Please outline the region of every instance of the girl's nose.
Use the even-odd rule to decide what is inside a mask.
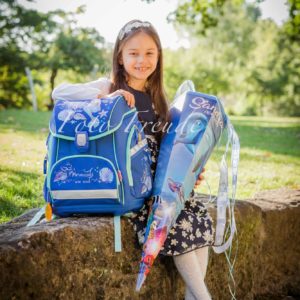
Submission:
[[[138,61],[139,62],[145,61],[144,60],[144,56],[143,55],[139,55],[137,59]]]

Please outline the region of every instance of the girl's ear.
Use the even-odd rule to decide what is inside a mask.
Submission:
[[[119,59],[119,64],[122,65],[123,65],[123,60],[121,56]]]

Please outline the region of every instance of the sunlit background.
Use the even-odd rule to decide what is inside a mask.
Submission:
[[[54,0],[50,1],[44,0],[38,0],[33,3],[29,3],[23,0],[19,2],[29,8],[34,8],[40,11],[45,12],[57,9],[62,9],[66,11],[75,11],[77,7],[85,5],[86,9],[85,13],[77,17],[78,22],[78,26],[91,27],[95,27],[104,38],[108,42],[114,43],[119,30],[127,22],[132,19],[149,20],[155,27],[160,35],[163,47],[175,49],[181,46],[189,47],[189,40],[183,37],[179,37],[173,25],[167,22],[167,16],[177,8],[179,0],[161,0],[149,3],[139,0],[118,0],[102,1],[84,0],[66,1]],[[261,10],[263,19],[270,18],[280,25],[288,18],[288,8],[285,0],[267,0],[262,2],[258,5]],[[248,1],[248,3],[253,3],[253,1]]]
[[[223,98],[231,114],[262,115],[299,115],[299,96],[296,72],[291,71],[298,66],[296,57],[298,52],[293,30],[297,30],[299,19],[293,5],[293,1],[273,0],[201,1],[202,6],[194,5],[187,1],[155,0],[116,0],[106,1],[78,0],[74,1],[14,0],[11,5],[4,1],[1,5],[5,22],[0,40],[6,44],[2,56],[4,62],[4,88],[0,97],[0,105],[6,107],[22,107],[30,105],[30,98],[33,91],[29,92],[24,69],[30,70],[35,86],[37,104],[42,111],[52,106],[50,95],[54,86],[64,81],[86,81],[110,75],[112,48],[120,28],[131,19],[147,20],[153,23],[161,38],[165,57],[165,88],[171,101],[180,83],[185,79],[192,79],[199,90],[216,95]],[[15,89],[14,84],[20,87]]]

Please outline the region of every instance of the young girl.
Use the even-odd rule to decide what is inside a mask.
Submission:
[[[63,84],[54,89],[52,96],[54,100],[61,99],[71,100],[80,99],[91,99],[97,97],[123,95],[130,107],[136,106],[140,121],[145,124],[144,129],[151,152],[152,162],[152,173],[154,177],[160,141],[163,134],[162,130],[158,131],[156,126],[154,131],[150,124],[154,124],[160,120],[161,130],[168,120],[168,107],[163,85],[163,62],[162,49],[159,37],[155,29],[150,23],[137,20],[131,20],[120,31],[116,41],[113,56],[111,81],[104,78],[84,84]],[[174,262],[186,285],[185,300],[211,299],[204,282],[208,260],[208,246],[213,244],[213,235],[212,220],[202,203],[195,200],[192,195],[190,199],[186,201],[185,207],[178,217],[174,226],[172,227],[160,254],[173,256]],[[138,213],[133,214],[131,221],[141,244],[143,243],[148,214],[151,204],[151,198],[145,204]],[[203,177],[201,174],[195,185],[199,185]]]

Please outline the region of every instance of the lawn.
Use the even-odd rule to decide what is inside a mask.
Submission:
[[[46,151],[45,142],[48,132],[48,123],[51,113],[14,110],[0,111],[0,222],[4,222],[20,214],[29,208],[41,206],[43,202],[42,194],[43,176],[42,171],[44,158]],[[252,198],[258,191],[287,187],[295,189],[300,187],[300,118],[271,118],[249,117],[231,117],[240,138],[241,148],[238,183],[237,199]],[[217,192],[220,158],[224,150],[224,140],[214,153],[206,166],[205,178],[210,187],[213,194]],[[203,183],[197,191],[209,194],[208,185]]]

